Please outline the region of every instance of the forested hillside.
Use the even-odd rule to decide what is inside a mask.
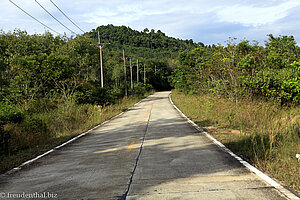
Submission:
[[[111,44],[107,47],[110,49],[121,49],[125,47],[129,48],[129,52],[133,51],[133,53],[141,57],[149,58],[153,58],[153,57],[161,59],[167,57],[172,59],[176,59],[179,51],[187,50],[191,50],[195,48],[200,46],[204,46],[204,44],[200,42],[196,44],[191,40],[185,40],[177,39],[170,37],[166,36],[162,31],[158,30],[157,32],[152,28],[150,32],[147,27],[141,32],[133,30],[129,27],[123,26],[118,26],[109,25],[105,26],[101,26],[95,29],[88,33],[95,41],[98,41],[98,31],[102,41]]]
[[[103,53],[104,59],[104,66],[108,69],[104,72],[106,77],[104,81],[111,85],[121,86],[123,82],[123,71],[122,50],[125,49],[125,56],[128,62],[131,58],[132,65],[137,65],[137,60],[139,60],[140,72],[140,81],[143,82],[143,67],[146,66],[147,79],[145,83],[149,83],[157,90],[167,90],[171,89],[168,78],[177,64],[177,58],[180,52],[186,50],[191,50],[205,45],[201,43],[196,44],[191,40],[182,40],[166,36],[163,32],[159,31],[155,32],[152,28],[151,32],[146,28],[141,32],[137,31],[125,26],[118,26],[109,25],[105,26],[101,26],[84,35],[92,40],[92,45],[97,45],[98,41],[98,32],[99,32],[101,43],[104,43]],[[136,66],[133,69],[133,74],[136,74]],[[155,67],[157,70],[155,73]]]
[[[146,93],[152,89],[161,90],[169,90],[171,87],[169,83],[169,77],[176,66],[179,51],[191,50],[197,46],[192,40],[185,41],[168,37],[160,31],[134,31],[128,27],[108,25],[99,27],[95,30],[74,38],[70,38],[59,36],[54,36],[50,33],[29,35],[26,31],[16,30],[12,32],[0,32],[0,158],[0,171],[8,169],[33,156],[39,152],[43,151],[95,125],[121,111]],[[100,87],[100,57],[98,45],[98,30],[101,37],[101,42],[110,44],[103,47],[104,88]],[[122,99],[125,94],[123,50],[125,51],[126,77],[127,81],[128,95],[133,97]],[[133,76],[134,90],[131,92],[130,73],[130,58],[133,69]],[[137,82],[137,73],[139,74],[139,82]],[[137,61],[140,67],[137,72]]]

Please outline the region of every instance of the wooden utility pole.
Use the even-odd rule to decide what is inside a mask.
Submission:
[[[101,87],[102,89],[104,85],[103,82],[103,71],[102,56],[102,46],[100,40],[100,35],[98,30],[98,40],[100,52],[100,75],[101,83]]]
[[[98,30],[98,44],[100,52],[100,76],[101,88],[103,88],[104,84],[103,72],[103,68],[102,55],[102,47],[106,44],[111,44],[109,43],[101,43],[100,39],[100,35]]]
[[[130,60],[130,71],[131,85],[131,92],[133,96],[133,74],[131,62],[131,57]]]
[[[126,93],[128,93],[127,90],[127,85],[126,72],[126,68],[125,55],[124,50],[123,48],[123,53],[124,67],[124,80],[125,92],[125,96],[129,95]]]
[[[139,71],[138,58],[137,61],[137,84],[139,81]]]
[[[144,84],[146,84],[146,76],[145,63],[144,66]]]

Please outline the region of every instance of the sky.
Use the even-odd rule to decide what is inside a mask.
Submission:
[[[117,26],[124,25],[136,30],[141,31],[145,28],[159,30],[174,38],[187,39],[193,39],[194,42],[202,42],[205,44],[225,44],[229,37],[236,38],[238,42],[242,40],[257,41],[263,45],[264,41],[268,39],[267,35],[272,34],[276,36],[283,35],[293,35],[299,45],[300,39],[300,0],[104,0],[51,0],[71,19],[82,29],[87,32],[99,26],[103,25],[112,24]],[[45,12],[36,2],[37,1],[42,5],[55,17],[71,30],[78,34],[83,33],[62,15],[50,0],[11,0],[16,4],[43,23],[61,34],[65,33],[71,35],[70,31],[61,25]],[[0,0],[0,29],[5,32],[12,31],[17,28],[26,31],[31,34],[36,33],[44,33],[47,29],[21,11],[8,0]]]

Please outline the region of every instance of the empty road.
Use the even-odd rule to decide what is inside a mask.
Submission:
[[[16,172],[0,176],[0,198],[9,199],[14,195],[34,195],[40,199],[45,197],[49,199],[79,199],[86,200],[101,199],[105,200],[116,199],[162,200],[167,199],[244,199],[277,200],[286,198],[274,188],[249,171],[237,161],[214,144],[203,134],[190,125],[174,108],[170,103],[168,98],[169,92],[159,92],[150,96],[123,114],[91,132],[91,133],[44,157]]]

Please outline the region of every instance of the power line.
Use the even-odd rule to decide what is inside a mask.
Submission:
[[[50,0],[53,5],[68,19],[71,23],[84,33],[86,32],[84,31],[76,24],[60,9],[52,0]]]
[[[60,24],[67,29],[72,33],[76,34],[76,33],[67,27],[62,23],[55,17],[45,8],[36,0],[34,1],[46,12],[54,19]]]
[[[40,21],[31,15],[16,4],[11,0],[9,0],[10,2],[26,14],[39,23],[50,30],[60,35],[62,35],[60,33],[51,28]]]

